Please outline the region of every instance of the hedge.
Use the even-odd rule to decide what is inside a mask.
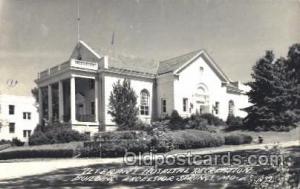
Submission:
[[[250,135],[242,134],[232,134],[230,135],[226,135],[225,138],[225,144],[228,145],[234,145],[247,144],[251,143],[253,139],[252,138]]]
[[[85,134],[77,132],[79,131],[72,130],[71,126],[60,124],[56,124],[58,125],[50,125],[41,129],[39,125],[35,130],[32,136],[30,136],[29,141],[29,145],[36,145],[51,144],[66,143],[74,141],[84,141],[89,139],[89,137]]]
[[[13,159],[34,158],[70,158],[76,155],[77,151],[75,150],[79,149],[79,147],[83,146],[83,143],[77,142],[71,142],[73,143],[57,144],[47,145],[33,146],[15,147],[9,148],[0,152],[0,160]]]
[[[175,148],[184,149],[200,148],[207,147],[214,147],[224,145],[225,141],[223,136],[205,131],[203,131],[192,129],[186,129],[188,130],[184,130],[169,132],[167,132],[166,135],[170,136],[172,139],[173,144]]]
[[[146,132],[142,131],[116,131],[114,132],[107,132],[99,133],[94,136],[94,141],[86,142],[85,141],[84,146],[81,150],[81,157],[118,157],[123,156],[127,152],[142,153],[150,151],[151,141],[151,137]]]

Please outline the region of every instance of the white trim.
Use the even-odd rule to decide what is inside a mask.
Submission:
[[[93,54],[98,58],[100,59],[102,57],[97,53],[83,41],[81,40],[79,40],[79,44],[81,44],[85,47]]]
[[[178,72],[191,63],[192,63],[192,61],[203,53],[203,50],[200,51],[194,56],[181,66],[172,72],[175,74],[178,74]]]
[[[231,81],[225,74],[217,65],[204,50],[202,50],[194,56],[184,64],[178,68],[174,71],[173,70],[173,74],[180,74],[178,73],[186,67],[193,62],[195,62],[193,61],[199,57],[199,56],[204,55],[208,60],[207,64],[211,65],[218,73],[220,76],[228,82],[232,82]]]

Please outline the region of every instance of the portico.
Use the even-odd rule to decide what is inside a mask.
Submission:
[[[99,124],[99,119],[98,115],[99,109],[98,105],[99,89],[99,81],[97,73],[98,67],[97,63],[71,59],[71,60],[55,67],[40,73],[37,81],[38,89],[39,102],[40,112],[40,124],[50,124],[54,122],[67,123],[74,125],[90,127],[90,126],[98,128]]]

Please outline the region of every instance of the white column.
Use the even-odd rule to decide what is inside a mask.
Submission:
[[[70,114],[71,118],[71,122],[72,124],[76,122],[76,104],[75,99],[76,101],[75,96],[75,77],[72,76],[70,79],[70,105],[71,113],[70,111],[71,115]]]
[[[98,94],[99,96],[98,91],[98,79],[96,76],[94,83],[95,87],[94,85],[95,95],[95,102],[94,100],[95,108],[94,106],[95,110],[95,122],[98,122],[99,121],[98,114],[99,116],[98,109],[98,102],[99,104],[98,98]]]
[[[43,122],[43,116],[44,118],[43,111],[43,99],[42,90],[40,86],[38,89],[38,93],[39,107],[39,124],[41,125]]]
[[[62,81],[59,81],[58,83],[59,87],[58,91],[59,95],[58,93],[59,99],[59,120],[62,124],[64,121],[64,106],[63,91],[63,85]]]
[[[52,98],[52,86],[50,85],[48,85],[48,114],[49,122],[51,123],[53,119],[52,120],[53,115],[53,111]]]

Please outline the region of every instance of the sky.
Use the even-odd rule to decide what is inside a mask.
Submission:
[[[79,0],[80,14],[80,39],[84,41],[95,50],[101,54],[113,50],[117,54],[149,59],[162,60],[200,49],[205,49],[208,53],[231,79],[246,82],[251,79],[251,68],[266,50],[273,50],[277,57],[286,56],[288,49],[292,44],[300,42],[300,0]],[[77,42],[77,0],[0,0],[0,94],[31,95],[30,91],[35,85],[34,81],[37,77],[38,72],[66,61],[69,57]],[[114,46],[110,43],[114,32]]]

